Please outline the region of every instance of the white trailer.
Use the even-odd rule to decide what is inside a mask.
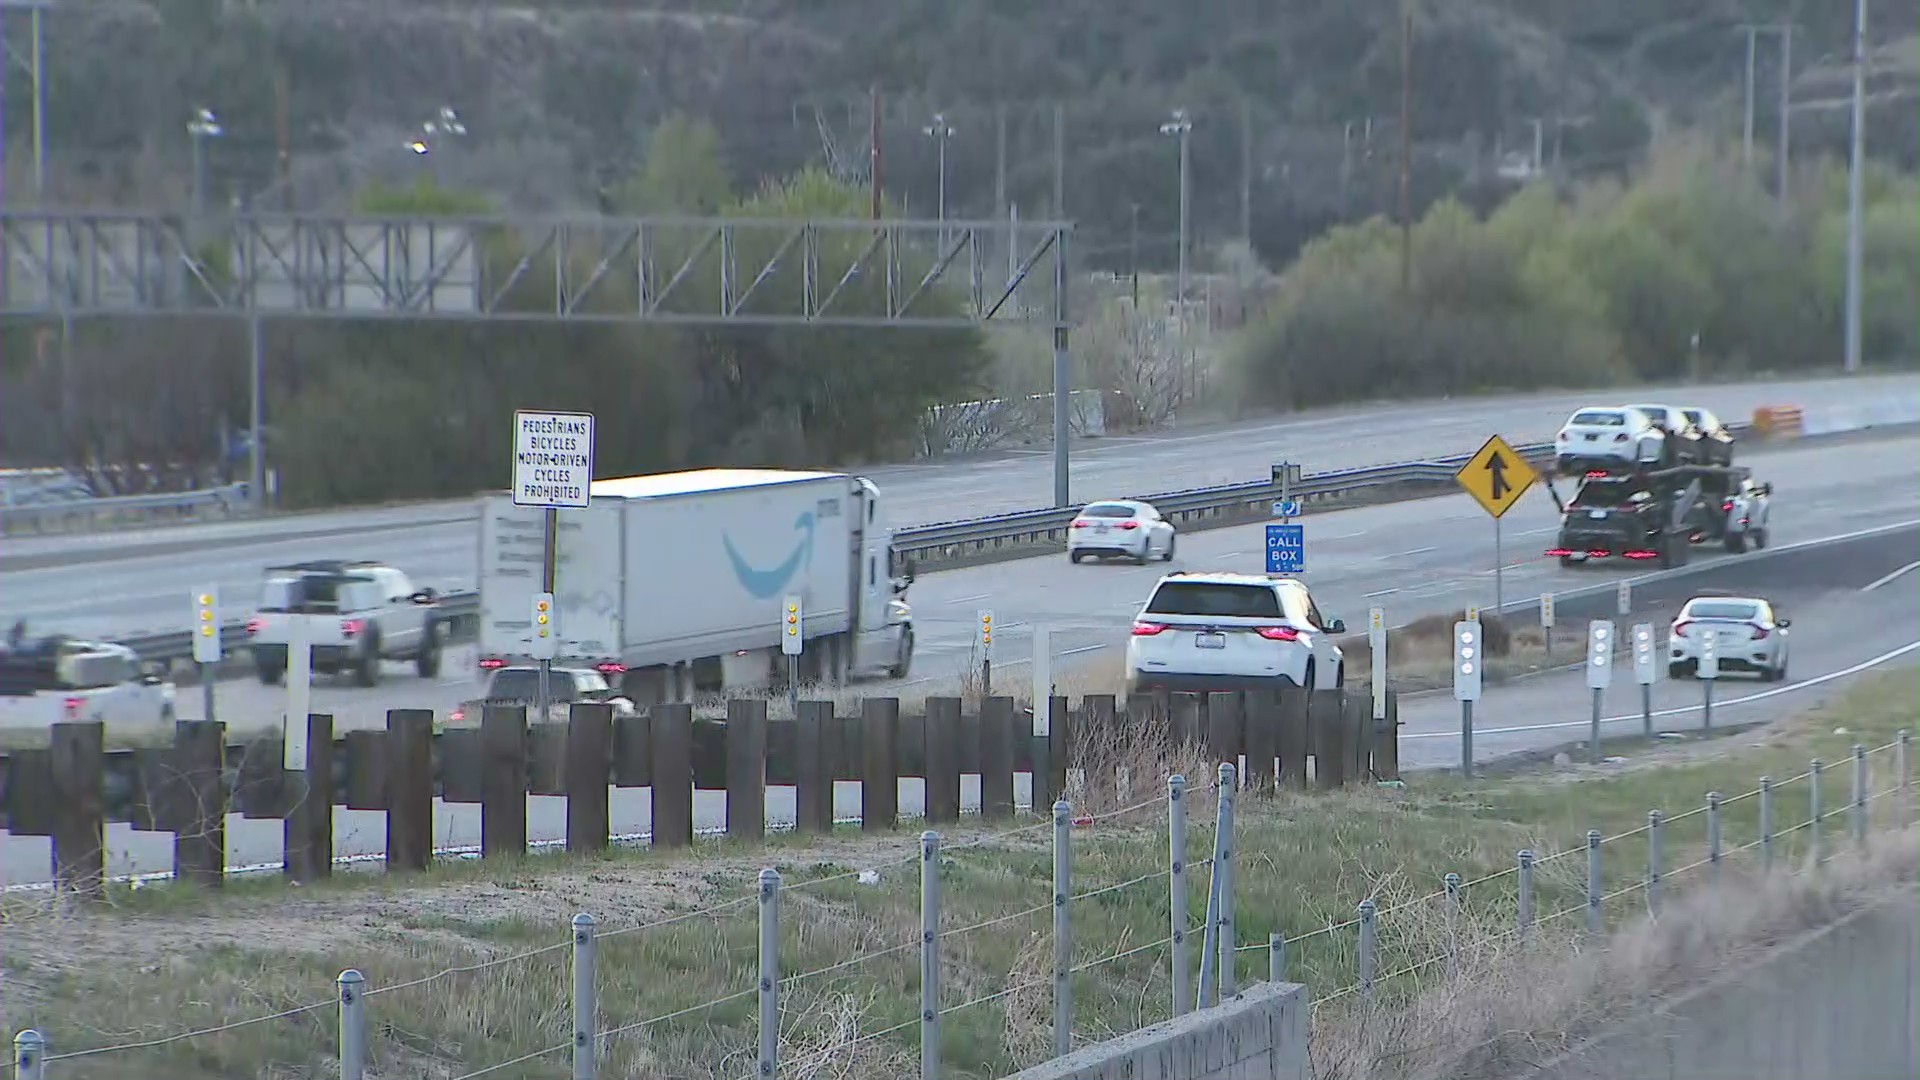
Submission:
[[[780,642],[785,597],[801,596],[803,621],[802,680],[832,682],[868,675],[905,676],[913,648],[911,613],[903,595],[912,576],[891,576],[891,540],[877,487],[864,478],[835,473],[748,469],[710,469],[594,481],[588,509],[557,512],[555,606],[562,661],[619,676],[624,693],[638,703],[689,700],[697,693],[767,688],[784,678]],[[531,603],[541,584],[542,510],[515,507],[507,493],[483,497],[479,549],[481,667],[487,669],[524,661],[530,651]]]

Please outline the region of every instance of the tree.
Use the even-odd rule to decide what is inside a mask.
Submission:
[[[630,214],[710,216],[734,200],[719,133],[711,124],[675,111],[660,122],[648,137],[643,166],[637,173],[616,187],[609,195],[613,210]]]

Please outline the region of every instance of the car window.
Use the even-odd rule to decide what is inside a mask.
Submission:
[[[309,613],[330,613],[340,610],[342,587],[348,583],[344,578],[323,574],[310,574],[272,578],[263,583],[260,610],[264,612]]]
[[[1569,505],[1573,507],[1609,507],[1626,505],[1634,501],[1635,495],[1644,495],[1643,491],[1621,483],[1605,483],[1587,482],[1580,487]]]
[[[1755,620],[1759,613],[1759,605],[1748,601],[1704,601],[1696,600],[1689,603],[1683,614],[1694,619],[1719,619],[1749,621]]]
[[[1278,618],[1283,614],[1274,588],[1265,585],[1172,581],[1160,583],[1145,610],[1149,614],[1259,618]]]
[[[1647,406],[1637,406],[1637,410],[1655,423],[1666,423],[1668,419],[1667,409],[1661,407]]]
[[[1087,506],[1082,512],[1082,516],[1087,517],[1128,519],[1134,516],[1134,508],[1125,504],[1113,503],[1095,503]]]
[[[534,669],[508,668],[496,672],[488,688],[486,702],[493,704],[512,704],[533,705],[538,696],[538,671]],[[577,700],[577,692],[573,673],[562,671],[552,671],[549,684],[552,701],[561,702]]]
[[[1291,622],[1297,625],[1317,629],[1325,627],[1322,616],[1306,589],[1298,587],[1282,587],[1279,591],[1285,616]]]
[[[1574,425],[1612,427],[1622,427],[1626,425],[1625,415],[1621,412],[1613,411],[1588,410],[1576,413],[1571,419],[1569,423]]]

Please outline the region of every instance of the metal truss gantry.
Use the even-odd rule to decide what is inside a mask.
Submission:
[[[100,212],[0,209],[0,317],[59,318],[226,315],[248,320],[252,353],[252,497],[261,499],[262,319],[436,320],[927,329],[1022,323],[1054,331],[1055,503],[1067,506],[1069,368],[1068,223],[826,219],[407,216]]]

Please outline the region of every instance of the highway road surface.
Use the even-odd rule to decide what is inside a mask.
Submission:
[[[1748,723],[1795,710],[1836,688],[1865,664],[1913,663],[1914,653],[1898,651],[1920,639],[1914,574],[1867,592],[1863,587],[1912,561],[1917,533],[1903,528],[1831,562],[1778,549],[1920,520],[1920,440],[1908,437],[1754,454],[1756,473],[1777,483],[1775,553],[1733,556],[1695,551],[1706,575],[1779,594],[1796,617],[1792,684],[1754,688],[1747,702],[1730,678],[1715,715]],[[1473,602],[1491,603],[1491,524],[1464,495],[1321,515],[1308,520],[1308,576],[1326,610],[1359,625],[1369,604],[1383,604],[1395,622]],[[1162,567],[1073,566],[1054,556],[932,575],[915,586],[914,603],[927,628],[914,686],[872,686],[867,693],[928,693],[964,653],[975,607],[994,606],[1008,654],[1019,655],[1018,624],[1053,625],[1065,668],[1118,647],[1133,612]],[[1507,519],[1508,599],[1606,584],[1628,575],[1587,568],[1564,569],[1537,554],[1555,520],[1545,494],[1529,494]],[[1482,728],[1585,721],[1587,699],[1575,676],[1548,675],[1490,689],[1480,708]],[[387,707],[445,707],[472,692],[465,678],[430,683],[397,675],[372,692],[324,685],[315,691],[315,710],[332,710],[343,726],[378,726]],[[1438,695],[1406,702],[1409,766],[1457,762],[1457,706]],[[1258,569],[1258,526],[1194,533],[1180,548],[1185,567]],[[161,871],[171,862],[171,838],[110,827],[113,873]],[[280,825],[232,818],[229,825],[230,862],[235,866],[274,862],[279,857]],[[1584,729],[1541,727],[1533,731],[1481,734],[1477,757],[1556,747],[1584,736]],[[0,875],[12,882],[46,879],[47,840],[0,837]],[[335,835],[341,855],[376,854],[385,840],[382,814],[338,810]],[[280,712],[278,697],[243,681],[221,685],[223,718],[239,727],[263,711]],[[478,807],[440,806],[435,842],[452,847],[478,843]],[[1686,590],[1657,586],[1658,574],[1643,576],[1634,616],[1664,624]],[[614,829],[629,835],[647,830],[647,793],[624,791],[613,797]],[[537,841],[564,834],[564,799],[531,798],[530,834]],[[1662,724],[1684,727],[1699,721],[1685,712],[1692,687],[1662,688]],[[704,792],[696,800],[696,825],[715,828],[725,821],[721,792]],[[772,821],[792,820],[791,789],[774,789],[767,798]],[[836,792],[839,813],[857,813],[858,787],[849,783]],[[903,781],[901,810],[916,813],[921,797],[918,781]],[[1610,715],[1629,712],[1628,691],[1616,691]],[[183,695],[182,714],[191,717],[194,695]],[[1806,565],[1831,567],[1809,576]]]
[[[214,583],[237,614],[255,597],[260,569],[274,563],[323,558],[378,558],[406,570],[418,583],[446,591],[474,588],[478,544],[471,499],[391,508],[292,515],[269,519],[114,532],[77,537],[9,538],[0,552],[0,623],[24,617],[37,629],[100,637],[186,628],[191,590]],[[1092,440],[1074,450],[1073,492],[1076,499],[1146,494],[1261,478],[1280,460],[1296,461],[1312,472],[1471,452],[1495,430],[1514,443],[1549,439],[1574,408],[1615,397],[1704,404],[1730,420],[1747,417],[1756,406],[1785,403],[1815,408],[1862,401],[1883,395],[1920,396],[1920,376],[1903,374],[1859,378],[1486,398],[1471,403],[1427,402],[1318,410],[1289,419],[1220,426],[1201,431]],[[867,470],[888,498],[886,511],[895,527],[945,521],[1051,505],[1051,451],[1042,448]]]

